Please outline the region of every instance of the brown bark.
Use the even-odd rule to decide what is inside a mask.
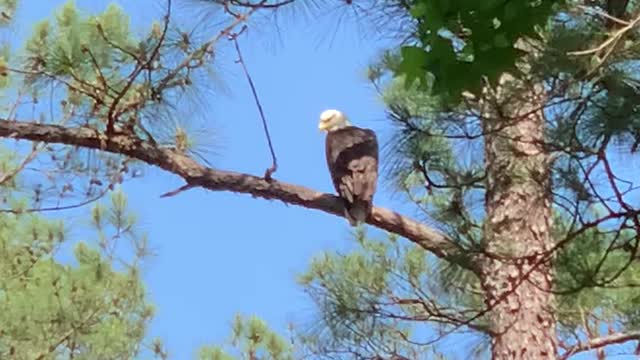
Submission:
[[[551,202],[549,156],[540,146],[544,133],[544,116],[542,111],[530,111],[535,108],[540,108],[544,101],[544,90],[506,88],[516,83],[505,76],[493,103],[488,111],[484,124],[486,132],[485,143],[485,161],[487,173],[486,190],[486,217],[484,243],[487,254],[482,263],[481,279],[485,293],[485,301],[490,310],[488,314],[489,325],[492,336],[492,359],[555,359],[557,351],[553,296],[549,291],[552,286],[552,270],[549,263],[541,260],[552,245],[551,230]],[[515,93],[526,96],[518,99],[504,97]],[[513,125],[503,127],[508,120]]]
[[[119,134],[108,137],[86,127],[69,128],[55,125],[46,125],[33,122],[23,122],[0,120],[0,137],[70,145],[102,150],[128,156],[159,167],[183,178],[188,185],[201,187],[215,191],[229,191],[246,194],[270,200],[278,200],[291,204],[322,211],[339,216],[344,216],[344,205],[340,198],[330,194],[322,193],[300,186],[240,173],[215,169],[203,166],[186,155],[171,149],[159,147],[129,135]],[[477,272],[477,268],[473,260],[453,242],[440,233],[414,220],[387,209],[374,207],[366,223],[406,238],[439,257],[445,259]]]

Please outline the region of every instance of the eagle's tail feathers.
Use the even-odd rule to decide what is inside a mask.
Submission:
[[[348,221],[350,225],[350,226],[355,227],[358,225],[358,222],[353,218],[348,209],[345,208],[345,217]]]
[[[361,200],[356,200],[345,208],[345,216],[348,220],[351,226],[356,226],[360,223],[364,223],[368,217],[371,207],[369,202]]]

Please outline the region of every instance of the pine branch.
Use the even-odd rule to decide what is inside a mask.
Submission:
[[[577,56],[590,55],[599,53],[608,48],[611,49],[615,48],[615,45],[628,33],[640,24],[640,16],[627,23],[627,25],[610,35],[607,39],[597,46],[593,48],[585,50],[568,52],[567,55],[573,56]],[[600,63],[604,63],[604,58],[600,58]],[[605,54],[605,57],[609,55],[610,51]]]
[[[35,122],[11,121],[2,119],[0,123],[0,137],[70,145],[102,150],[131,157],[161,168],[183,178],[190,187],[197,186],[214,191],[228,191],[247,194],[269,200],[279,200],[285,203],[322,211],[339,216],[344,216],[344,206],[342,200],[334,195],[323,193],[301,186],[241,173],[210,168],[204,166],[185,155],[167,148],[163,148],[129,135],[118,133],[108,137],[88,127],[68,127],[40,124]],[[384,208],[374,207],[366,223],[406,238],[439,257],[455,263],[477,273],[478,269],[475,259],[448,238],[436,231],[416,221]]]
[[[611,334],[606,336],[589,339],[588,341],[580,343],[570,348],[566,353],[559,357],[560,360],[565,360],[578,353],[588,351],[599,349],[607,346],[624,343],[629,341],[640,340],[640,331],[631,331],[633,332]]]

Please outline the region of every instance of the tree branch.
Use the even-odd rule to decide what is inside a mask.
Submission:
[[[590,339],[586,342],[582,342],[572,347],[558,359],[565,360],[578,353],[588,351],[599,349],[610,345],[619,344],[629,341],[640,340],[640,331],[631,331],[633,332],[618,333]]]
[[[266,169],[264,177],[268,180],[270,180],[273,174],[278,169],[277,159],[272,142],[263,109],[261,104],[252,78],[248,70],[241,51],[237,38],[248,27],[244,27],[239,33],[230,36],[234,44],[238,57],[237,61],[241,66],[249,84],[260,116],[262,121],[263,127],[272,159],[272,164],[270,168]]]
[[[574,56],[590,55],[593,54],[598,53],[608,47],[614,48],[615,46],[624,35],[629,32],[633,29],[640,24],[640,16],[627,23],[627,25],[620,29],[615,32],[611,35],[603,42],[599,45],[597,47],[585,50],[568,52],[567,55]],[[600,63],[604,62],[604,59],[600,59]],[[611,52],[609,51],[607,55]]]
[[[228,191],[247,194],[270,200],[279,200],[285,203],[322,211],[339,216],[344,215],[344,206],[341,199],[331,194],[321,193],[305,187],[246,174],[209,168],[202,165],[185,155],[172,149],[163,148],[129,135],[117,133],[108,137],[88,127],[67,127],[41,124],[34,122],[0,120],[0,137],[70,145],[102,150],[131,157],[161,168],[183,178],[189,187],[198,186],[214,191]],[[451,240],[438,232],[416,221],[384,208],[374,207],[367,223],[406,238],[439,257],[455,263],[477,273],[477,265],[471,256]]]

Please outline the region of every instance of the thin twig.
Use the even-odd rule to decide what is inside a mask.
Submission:
[[[78,329],[87,324],[95,316],[96,316],[101,309],[97,308],[89,314],[80,323],[75,326],[72,325],[71,329],[69,330],[54,343],[48,346],[47,349],[42,351],[36,355],[33,359],[38,360],[44,359],[55,352],[59,346],[63,344],[67,341],[76,333]]]
[[[253,4],[249,2],[237,1],[231,1],[231,4],[236,6],[254,8],[271,9],[281,7],[292,3],[296,0],[286,0],[277,3],[271,4],[267,4],[267,2],[263,1],[257,4]]]
[[[262,122],[272,159],[272,166],[265,171],[264,179],[271,180],[271,176],[277,169],[277,160],[270,135],[268,128],[266,119],[255,87],[252,79],[244,61],[237,38],[240,34],[246,30],[246,25],[239,33],[230,35],[230,38],[234,43],[238,58],[236,62],[240,64],[246,77],[252,91]]]
[[[7,213],[19,215],[19,214],[48,212],[74,209],[82,207],[96,201],[100,199],[107,194],[110,189],[106,186],[99,194],[94,197],[90,198],[74,204],[62,206],[55,206],[43,208],[14,209],[0,209],[0,213]]]
[[[591,351],[595,349],[600,349],[606,346],[617,344],[621,344],[630,341],[635,341],[640,340],[640,331],[631,331],[627,333],[624,332],[606,335],[601,337],[591,338],[577,344],[564,353],[559,359],[564,360],[580,352]]]
[[[582,5],[579,5],[576,7],[586,12],[592,12],[596,14],[621,25],[625,26],[629,25],[629,22],[618,18],[611,15],[604,11],[599,8],[586,6]]]
[[[14,178],[19,173],[30,163],[35,159],[46,146],[46,145],[39,142],[34,142],[31,151],[16,168],[9,172],[5,173],[0,176],[0,185],[5,185],[5,183]],[[63,118],[58,125],[65,125],[75,111],[72,108]],[[16,103],[10,112],[9,119],[12,119],[18,106],[18,101]]]
[[[600,52],[608,46],[612,44],[615,46],[623,35],[628,32],[635,27],[640,23],[640,16],[639,16],[630,22],[624,27],[614,33],[605,41],[598,46],[594,48],[580,51],[576,51],[568,52],[567,55],[574,56],[588,55]]]
[[[191,62],[203,53],[208,53],[219,40],[231,34],[233,29],[241,23],[245,22],[252,14],[258,10],[257,8],[253,8],[246,13],[235,16],[235,20],[217,34],[216,36],[209,40],[193,51],[178,64],[159,80],[155,88],[158,89],[163,89],[184,69],[188,67]]]
[[[160,197],[162,198],[171,197],[176,195],[182,192],[190,189],[196,186],[197,185],[189,184],[185,184],[177,189],[163,194]]]

